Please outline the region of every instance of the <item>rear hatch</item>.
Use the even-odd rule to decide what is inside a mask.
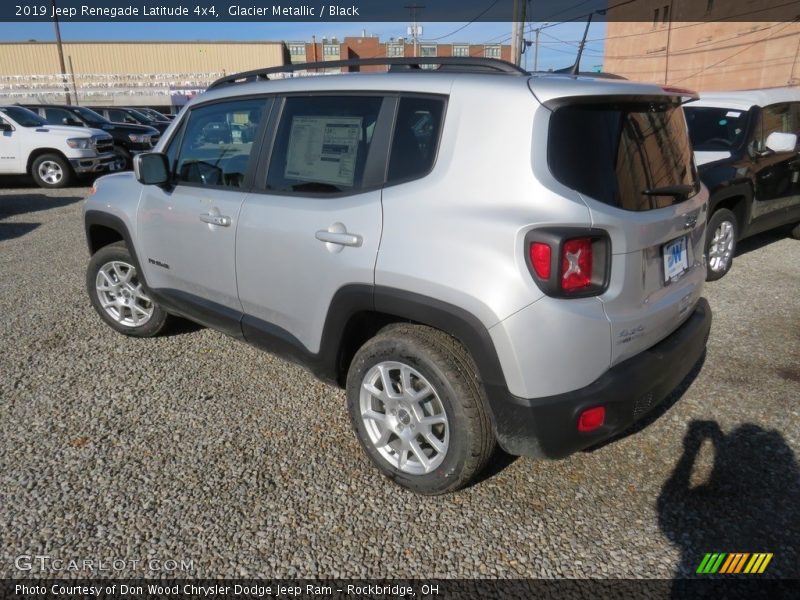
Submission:
[[[543,102],[551,109],[548,142],[548,165],[555,178],[578,194],[590,211],[593,227],[608,231],[611,244],[611,256],[608,288],[600,297],[611,326],[611,364],[616,364],[652,346],[667,336],[686,320],[700,295],[705,275],[703,255],[707,194],[697,175],[681,103],[682,91],[663,91],[658,87],[638,84],[601,82],[597,91],[585,84],[586,93],[570,96],[555,96]]]

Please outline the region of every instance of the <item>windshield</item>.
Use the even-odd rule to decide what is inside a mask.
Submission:
[[[145,113],[145,114],[150,116],[154,121],[163,121],[167,118],[156,110],[148,108],[143,109],[139,109],[140,111]]]
[[[553,175],[562,183],[583,194],[601,202],[627,210],[642,211],[664,207],[685,200],[699,191],[691,148],[681,107],[673,102],[614,102],[606,104],[576,104],[558,108],[551,117],[548,148],[548,162]]]
[[[747,111],[713,107],[694,107],[686,106],[685,110],[691,142],[696,151],[730,151],[740,145],[744,138],[747,127]]]
[[[19,125],[23,127],[38,127],[47,125],[47,122],[36,114],[28,109],[21,107],[0,107],[0,112],[7,114],[9,117]]]
[[[101,126],[109,124],[102,116],[95,112],[84,107],[73,107],[71,110],[78,115],[88,124],[92,126]]]
[[[153,119],[149,116],[140,111],[133,109],[128,109],[127,112],[135,119],[140,123],[145,124],[153,123]]]

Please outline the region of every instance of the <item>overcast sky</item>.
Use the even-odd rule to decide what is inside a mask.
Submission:
[[[368,35],[376,34],[383,40],[405,36],[407,24],[399,22],[341,23],[337,22],[287,23],[111,23],[61,23],[62,41],[174,40],[179,41],[201,40],[205,41],[226,40],[240,41],[267,40],[289,41],[294,40],[310,41],[312,34],[318,38],[327,37],[358,36],[365,29]],[[511,23],[472,23],[461,29],[466,23],[423,23],[423,41],[438,38],[440,42],[509,43],[511,35]],[[573,22],[555,24],[544,29],[540,36],[539,69],[558,68],[572,64],[585,24]],[[16,23],[12,26],[0,26],[0,41],[54,41],[53,25],[49,23]],[[593,70],[602,63],[603,41],[596,39],[605,36],[606,23],[596,22],[591,25],[588,38],[597,40],[587,44],[582,63],[583,70]],[[527,58],[527,67],[533,69],[533,52],[531,48]],[[529,29],[541,26],[541,22],[527,25]],[[525,35],[532,40],[533,32]]]

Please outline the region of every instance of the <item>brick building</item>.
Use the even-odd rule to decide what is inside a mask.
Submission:
[[[703,91],[749,89],[800,84],[800,23],[791,21],[794,15],[787,16],[786,0],[641,0],[610,9],[605,44],[604,70],[634,80],[681,86]]]
[[[400,38],[382,42],[377,36],[363,36],[359,37],[346,37],[342,40],[321,38],[321,41],[286,41],[292,63],[315,62],[334,60],[398,57],[414,57],[414,43],[408,39]],[[417,55],[423,57],[462,56],[500,58],[508,61],[512,58],[510,45],[493,44],[444,43],[418,41],[417,46]],[[387,67],[381,66],[362,67],[335,69],[346,72],[354,70],[369,71],[385,71]]]

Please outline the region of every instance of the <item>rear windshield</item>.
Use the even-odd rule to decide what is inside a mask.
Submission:
[[[644,211],[668,206],[689,198],[699,191],[685,119],[678,103],[625,102],[613,104],[578,104],[557,108],[551,118],[548,148],[548,161],[552,173],[560,182],[582,194],[609,205],[632,211]]]
[[[745,137],[748,113],[746,111],[712,107],[686,107],[685,109],[690,138],[694,149],[698,151],[730,151],[740,146]]]

